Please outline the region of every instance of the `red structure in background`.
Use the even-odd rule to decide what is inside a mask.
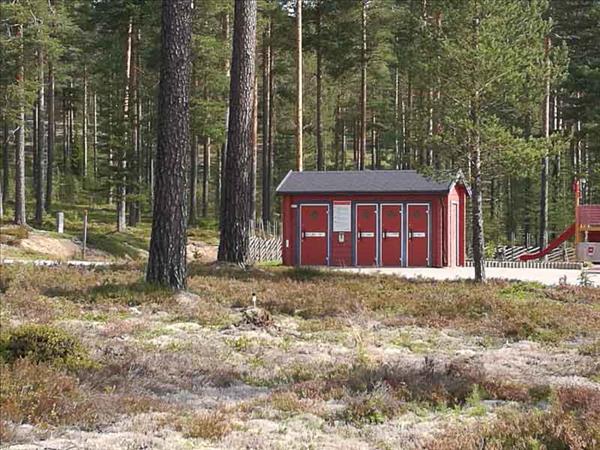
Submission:
[[[543,249],[536,253],[521,255],[520,260],[525,261],[539,259],[545,256],[564,242],[574,236],[577,249],[577,254],[581,257],[585,252],[585,259],[595,261],[600,259],[600,218],[600,205],[580,205],[581,195],[580,180],[575,179],[572,188],[575,199],[575,222],[566,229]],[[578,249],[582,245],[588,249]]]
[[[440,267],[465,265],[465,215],[466,201],[469,191],[460,173],[441,181],[428,178],[414,171],[379,171],[289,172],[276,190],[282,198],[283,245],[283,264],[290,265],[385,267]]]

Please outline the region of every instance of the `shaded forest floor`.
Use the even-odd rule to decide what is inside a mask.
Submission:
[[[192,264],[188,293],[175,294],[143,284],[141,266],[134,263],[109,269],[86,270],[64,267],[2,267],[2,342],[24,325],[36,323],[68,332],[83,350],[76,364],[45,357],[10,360],[8,346],[2,343],[1,442],[11,449],[66,448],[327,448],[350,449],[385,448],[479,448],[484,439],[488,448],[534,447],[540,445],[556,448],[595,448],[600,440],[600,288],[570,287],[547,288],[533,284],[494,282],[482,287],[469,282],[410,281],[388,276],[371,276],[269,267],[245,270],[225,266]],[[257,293],[259,311],[251,308],[251,293]]]

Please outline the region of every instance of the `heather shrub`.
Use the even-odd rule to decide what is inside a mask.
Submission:
[[[12,364],[1,364],[0,368],[2,379],[0,386],[0,421],[16,424],[28,423],[40,426],[82,424],[88,419],[93,420],[93,414],[91,406],[79,386],[76,378],[62,371],[43,363],[36,363],[26,359],[18,359]]]
[[[76,338],[64,331],[48,325],[40,325],[30,324],[20,326],[5,333],[0,340],[0,354],[3,360],[9,363],[26,358],[37,363],[47,363],[54,366],[70,369],[74,369],[91,366],[91,361],[87,351]]]
[[[559,450],[576,449],[581,450],[598,448],[600,441],[600,392],[594,389],[574,387],[558,389],[554,394],[551,406],[548,410],[529,408],[507,408],[497,411],[495,419],[469,428],[460,427],[445,431],[443,435],[428,444],[426,448],[433,450],[464,450],[485,448],[490,450],[513,449],[550,449]]]
[[[209,411],[205,412],[199,412],[187,417],[182,418],[175,426],[176,430],[182,432],[185,437],[194,438],[199,438],[214,441],[219,440],[231,431],[231,424],[229,419],[222,411]]]
[[[365,424],[381,424],[387,419],[401,412],[401,403],[395,396],[389,387],[384,384],[380,384],[373,391],[349,397],[348,401],[345,407],[339,414],[338,418],[346,422],[358,425]]]

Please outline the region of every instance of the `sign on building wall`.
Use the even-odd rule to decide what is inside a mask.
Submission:
[[[351,232],[351,201],[335,201],[333,204],[333,232]]]

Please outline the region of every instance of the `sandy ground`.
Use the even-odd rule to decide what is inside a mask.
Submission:
[[[581,272],[577,270],[545,269],[521,268],[486,268],[485,270],[488,278],[537,282],[547,286],[562,284],[580,285]],[[474,275],[474,269],[471,267],[457,267],[453,268],[339,268],[331,269],[363,274],[384,274],[395,275],[409,279],[422,278],[441,280],[472,279]],[[588,271],[589,281],[595,286],[600,286],[600,267],[596,266]]]
[[[0,255],[3,259],[16,257],[19,258],[23,255],[46,255],[53,260],[63,261],[81,258],[82,254],[82,243],[73,239],[55,237],[43,231],[35,230],[37,231],[29,231],[28,237],[24,239],[18,239],[13,242],[5,243],[0,243]],[[110,258],[110,255],[100,250],[88,247],[86,250],[86,258],[90,260],[101,261],[105,261]]]

